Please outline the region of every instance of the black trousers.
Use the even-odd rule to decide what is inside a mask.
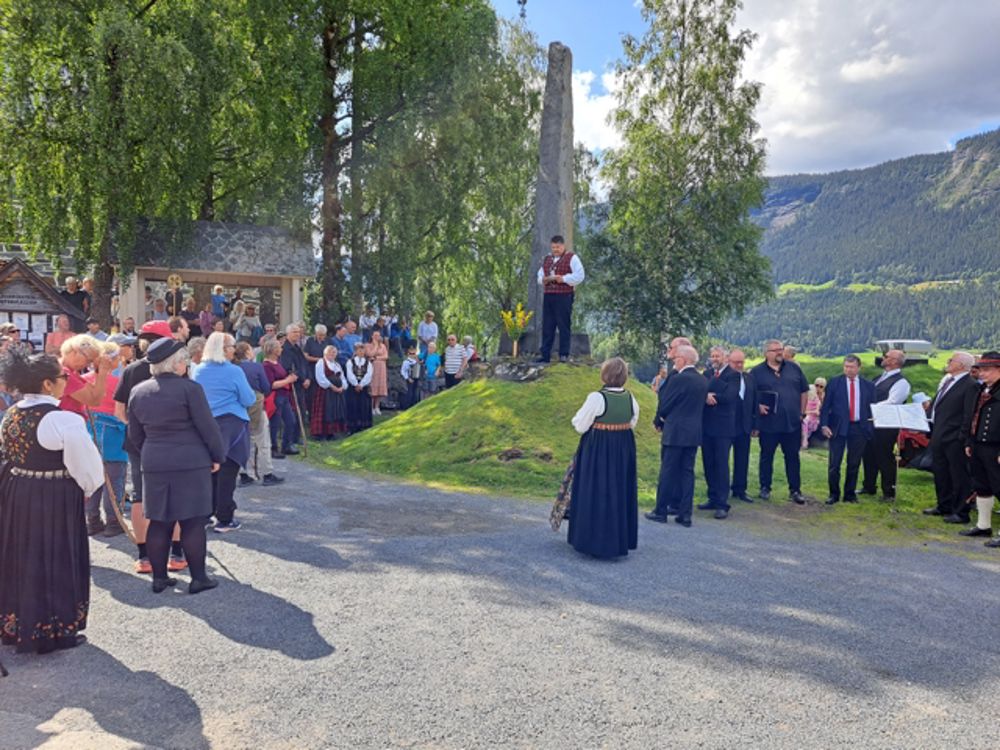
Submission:
[[[790,493],[799,492],[801,488],[800,463],[801,431],[797,430],[784,433],[767,433],[761,432],[759,438],[760,445],[759,478],[761,488],[770,491],[772,486],[773,470],[773,463],[777,448],[781,446]]]
[[[219,470],[212,474],[213,486],[213,514],[218,522],[225,524],[231,522],[237,506],[234,497],[236,485],[236,480],[241,467],[233,460],[227,459],[221,466]]]
[[[570,352],[571,319],[574,297],[574,293],[564,294],[549,293],[543,295],[543,308],[541,356],[542,360],[550,360],[557,328],[559,332],[559,357],[568,357]]]
[[[932,468],[934,479],[938,510],[945,515],[956,514],[966,516],[970,512],[966,507],[966,501],[972,492],[972,479],[970,471],[970,459],[965,455],[963,440],[957,440],[936,442],[932,437],[931,444]]]
[[[718,437],[704,436],[702,444],[702,455],[704,475],[707,483],[708,499],[709,504],[716,509],[729,510],[728,502],[730,481],[729,468],[729,455],[732,444],[732,437]]]
[[[972,450],[971,465],[971,471],[974,488],[978,496],[1000,496],[1000,464],[997,459],[1000,455],[1000,445],[994,444],[975,443]]]
[[[748,433],[739,435],[733,440],[733,465],[731,490],[733,495],[741,496],[747,493],[748,473],[751,439],[751,435]]]
[[[861,463],[868,439],[859,423],[854,423],[849,425],[849,431],[847,435],[840,435],[830,438],[828,460],[828,480],[830,497],[840,499],[840,485],[841,465],[846,448],[847,458],[847,466],[843,492],[844,498],[851,500],[856,499],[857,482]]]
[[[666,515],[668,510],[675,511],[680,519],[690,520],[692,515],[695,478],[694,469],[697,447],[661,446],[661,464],[657,492],[656,514]]]
[[[882,494],[886,497],[895,497],[896,493],[897,473],[897,463],[895,453],[895,448],[898,437],[898,429],[880,429],[876,428],[873,439],[867,445],[863,459],[864,476],[863,483],[863,490],[870,495],[876,493],[878,479],[881,475],[881,486]]]

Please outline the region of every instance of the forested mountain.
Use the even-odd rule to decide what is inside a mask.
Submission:
[[[873,339],[902,336],[931,339],[939,347],[963,346],[978,347],[1000,344],[1000,313],[996,301],[1000,276],[1000,134],[999,130],[959,141],[952,152],[908,157],[869,168],[818,175],[799,175],[771,178],[763,209],[754,217],[765,229],[761,251],[771,259],[778,296],[715,332],[735,344],[754,345],[775,334],[819,354],[837,354],[868,347]]]

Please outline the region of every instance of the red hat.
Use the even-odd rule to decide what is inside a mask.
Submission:
[[[159,320],[154,321],[149,321],[143,324],[140,331],[139,337],[149,340],[154,340],[160,338],[171,338],[173,334],[167,321]]]

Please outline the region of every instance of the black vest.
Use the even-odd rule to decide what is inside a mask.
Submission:
[[[877,403],[887,400],[893,385],[903,377],[901,372],[898,372],[893,375],[885,379],[875,385],[875,397],[874,402]]]

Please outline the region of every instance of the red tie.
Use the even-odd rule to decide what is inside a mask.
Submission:
[[[721,370],[716,370],[714,376],[716,378],[720,377],[721,373]]]
[[[856,409],[856,390],[855,379],[851,378],[849,381],[850,422],[854,422],[858,421],[856,417],[857,412]]]

